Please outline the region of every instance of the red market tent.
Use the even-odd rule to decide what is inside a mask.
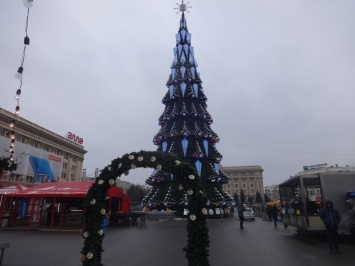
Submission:
[[[27,187],[22,185],[14,184],[16,185],[0,188],[0,195],[15,193],[17,193],[23,190],[27,189]]]
[[[31,227],[34,222],[41,226],[44,214],[48,212],[47,220],[47,224],[51,229],[53,225],[59,224],[60,229],[66,221],[76,220],[77,224],[81,224],[82,213],[81,202],[86,196],[92,182],[47,182],[26,189],[20,190],[14,193],[5,194],[2,202],[6,203],[2,205],[0,211],[0,224],[5,215],[12,217],[10,224],[12,226],[23,225]],[[108,191],[107,196],[106,207],[108,213],[128,213],[130,209],[130,199],[118,186],[113,186]],[[74,210],[70,210],[74,201],[75,206]],[[46,207],[49,203],[51,207]]]

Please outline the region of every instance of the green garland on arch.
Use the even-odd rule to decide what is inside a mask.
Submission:
[[[180,188],[184,190],[187,194],[188,200],[188,208],[189,212],[187,230],[187,245],[184,249],[189,266],[209,266],[209,239],[208,230],[206,222],[207,213],[207,209],[205,208],[206,200],[200,180],[195,169],[189,164],[182,162],[178,157],[164,153],[158,152],[139,151],[126,154],[119,158],[113,160],[110,165],[106,166],[90,188],[84,201],[84,228],[82,236],[84,237],[84,245],[81,252],[82,255],[81,260],[83,266],[102,266],[101,260],[103,251],[102,246],[103,239],[105,235],[102,229],[102,223],[106,215],[106,209],[105,201],[108,189],[115,184],[115,180],[123,174],[128,175],[129,170],[137,168],[152,168],[169,172],[173,174],[181,183]]]

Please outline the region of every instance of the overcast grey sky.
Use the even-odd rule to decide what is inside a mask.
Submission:
[[[265,185],[277,184],[302,170],[302,166],[323,163],[354,166],[355,160],[355,103],[355,0],[350,0],[190,0],[192,8],[186,16],[205,93],[208,99],[208,110],[214,121],[212,128],[222,140],[216,146],[224,158],[221,164],[228,166],[262,165]],[[161,101],[167,90],[165,85],[169,75],[180,17],[175,10],[177,0],[135,0],[130,1],[108,0],[95,1],[89,0],[35,0],[30,12],[28,32],[31,42],[26,51],[20,107],[22,117],[63,136],[70,131],[84,139],[84,146],[87,152],[84,163],[88,175],[93,174],[96,168],[103,168],[113,159],[131,151],[156,150],[151,140],[159,130],[158,119],[165,108]],[[27,10],[20,0],[0,0],[0,107],[13,112],[16,105],[14,95],[20,83],[13,77],[21,61]],[[143,184],[151,170],[138,169],[121,179]]]

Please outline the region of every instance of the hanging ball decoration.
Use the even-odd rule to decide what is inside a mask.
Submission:
[[[131,169],[136,169],[137,168],[135,164],[132,164],[131,167]]]
[[[92,252],[88,252],[86,256],[88,259],[92,259],[93,257],[93,253]]]
[[[195,176],[193,175],[189,175],[189,179],[193,180],[194,178],[195,180]]]
[[[83,237],[85,238],[89,237],[89,232],[87,231],[83,233]]]
[[[179,165],[181,163],[179,162],[181,161],[177,160],[175,161],[176,165]]]
[[[114,185],[115,182],[112,178],[111,180],[110,178],[109,183],[111,186]]]
[[[156,168],[157,170],[161,170],[162,168],[162,166],[161,165],[157,165]]]
[[[211,209],[209,209],[208,213],[209,211],[209,215],[213,215],[214,213],[215,212]]]
[[[121,168],[122,167],[122,163],[119,163],[118,166],[118,168]]]
[[[196,220],[196,216],[193,214],[190,215],[190,220],[195,221]]]
[[[24,0],[23,3],[26,8],[31,8],[33,5],[33,0]]]
[[[129,172],[130,171],[125,171],[124,174],[126,176],[128,176]]]
[[[96,202],[95,198],[94,200],[93,198],[90,202],[91,205],[94,205]]]
[[[112,172],[110,171],[112,171],[112,167],[109,166],[108,169],[108,171]]]
[[[150,162],[152,162],[156,161],[156,157],[154,156],[152,156],[150,160],[152,161]]]
[[[143,156],[139,156],[138,159],[138,161],[143,161]]]
[[[134,155],[130,155],[129,154],[128,159],[133,160],[134,159]]]
[[[105,215],[106,214],[106,210],[105,209],[101,209],[100,211],[102,215]]]
[[[101,229],[99,229],[97,233],[101,236],[103,234],[103,230]]]
[[[183,185],[180,184],[178,188],[180,190],[184,189],[183,188]]]
[[[190,197],[193,193],[193,190],[192,189],[188,189],[187,192],[187,193]]]
[[[202,213],[205,215],[207,215],[207,209],[206,208],[202,208]]]
[[[102,185],[104,182],[104,180],[100,179],[98,182],[99,185]]]

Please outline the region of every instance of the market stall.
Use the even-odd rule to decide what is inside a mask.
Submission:
[[[17,193],[26,189],[27,189],[27,187],[22,185],[17,184],[10,186],[1,188],[0,191],[0,210],[2,209],[1,207],[3,203],[3,196],[8,194]],[[2,220],[0,224],[1,226],[1,228],[3,228],[7,227],[10,222],[10,217],[11,217],[9,212],[5,212],[2,218]]]
[[[0,209],[0,225],[6,214],[10,219],[6,226],[13,227],[26,227],[30,229],[42,227],[47,227],[51,230],[54,227],[61,229],[66,226],[81,226],[83,222],[82,218],[84,210],[82,206],[83,199],[85,198],[89,188],[93,184],[90,182],[50,182],[37,185],[30,188],[13,193],[3,195],[3,203]],[[130,209],[130,199],[118,186],[112,186],[107,192],[106,208],[108,214],[112,212],[128,213]]]
[[[283,222],[286,228],[289,225],[297,228],[298,232],[325,230],[325,226],[320,218],[320,211],[324,206],[324,201],[328,199],[332,200],[340,213],[341,217],[344,217],[348,211],[345,202],[349,196],[349,191],[355,191],[355,171],[350,171],[346,168],[344,172],[338,168],[333,168],[316,171],[306,171],[287,180],[279,185],[281,202],[283,206]],[[350,232],[345,219],[342,220],[338,228],[339,233],[349,234]]]

